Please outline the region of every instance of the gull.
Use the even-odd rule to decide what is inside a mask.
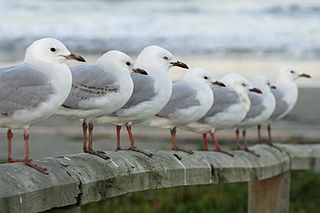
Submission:
[[[18,162],[11,159],[11,144],[13,136],[12,128],[23,129],[23,135],[25,146],[25,156],[24,160],[18,160],[23,162],[27,165],[43,173],[48,174],[47,169],[34,164],[29,157],[29,127],[39,121],[49,117],[57,111],[61,105],[66,99],[70,91],[72,82],[72,76],[69,68],[65,63],[66,60],[75,60],[85,62],[83,58],[70,52],[62,42],[52,38],[44,38],[34,42],[27,48],[25,56],[24,62],[20,64],[0,69],[0,126],[4,128],[8,128],[7,134],[8,144],[8,162]]]
[[[125,105],[110,116],[104,116],[97,118],[97,121],[101,123],[111,123],[116,125],[117,139],[117,146],[116,150],[122,150],[120,143],[120,131],[122,125],[126,125],[126,127],[130,141],[130,150],[143,153],[150,157],[153,155],[137,148],[134,139],[132,132],[132,123],[140,123],[150,119],[164,107],[169,100],[172,92],[172,81],[169,73],[169,69],[174,66],[189,69],[186,64],[176,60],[174,56],[167,50],[158,46],[153,46],[145,47],[139,55],[136,61],[136,66],[146,71],[149,75],[138,75],[134,73],[132,75],[134,86],[133,92],[129,100]]]
[[[268,130],[268,143],[266,144],[273,146],[272,142],[271,131],[271,122],[279,120],[286,116],[294,107],[297,101],[298,97],[298,89],[297,85],[294,81],[300,78],[311,78],[311,76],[307,74],[300,72],[295,68],[288,67],[280,70],[280,74],[275,83],[276,89],[272,90],[272,92],[275,98],[276,104],[275,109],[269,120],[267,128]],[[260,131],[259,127],[257,131]]]
[[[239,125],[237,125],[236,132],[239,132],[242,128],[242,133],[244,144],[245,145],[244,150],[253,154],[258,157],[260,156],[250,149],[249,150],[246,135],[246,129],[250,127],[260,125],[264,122],[267,121],[274,111],[275,109],[275,99],[271,91],[272,89],[276,89],[276,87],[272,85],[267,77],[263,76],[255,76],[250,79],[250,83],[255,87],[259,88],[262,92],[262,94],[253,93],[249,93],[250,104],[250,108],[244,119],[243,119]],[[261,140],[259,133],[258,135],[258,141]]]
[[[242,76],[236,73],[227,73],[219,80],[225,84],[225,87],[212,86],[211,88],[213,92],[214,98],[213,104],[207,113],[201,118],[197,121],[189,124],[183,127],[184,129],[193,131],[194,132],[202,134],[204,146],[206,151],[208,151],[207,137],[207,133],[209,133],[214,143],[215,147],[215,151],[223,153],[232,156],[234,155],[221,149],[221,147],[216,137],[215,136],[215,132],[219,130],[231,128],[240,123],[247,113],[249,109],[250,105],[250,101],[248,97],[248,92],[260,92],[255,88]]]
[[[134,68],[134,63],[130,57],[124,53],[116,50],[110,50],[98,59],[95,64],[86,65],[82,65],[71,68],[72,76],[72,87],[68,97],[57,114],[83,119],[82,125],[83,135],[83,151],[100,157],[105,159],[109,159],[103,151],[97,151],[93,150],[93,122],[96,117],[110,114],[121,108],[129,99],[133,90],[133,82],[130,75],[133,72],[143,74],[147,74],[143,69]],[[87,146],[87,132],[89,128],[89,142]]]
[[[162,110],[156,114],[156,115],[151,121],[149,125],[163,128],[170,129],[172,146],[172,150],[179,151],[183,151],[190,154],[194,153],[190,150],[187,150],[183,148],[179,148],[176,144],[176,135],[177,127],[196,121],[202,117],[210,108],[213,103],[214,98],[212,92],[210,85],[215,84],[225,86],[220,82],[214,80],[208,71],[202,68],[194,68],[189,70],[182,80],[174,84],[173,85],[172,94],[168,102]]]

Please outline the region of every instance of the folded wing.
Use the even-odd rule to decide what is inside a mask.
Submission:
[[[0,69],[0,110],[1,116],[5,116],[9,117],[15,112],[19,110],[31,110],[35,108],[40,104],[45,101],[49,99],[49,97],[55,93],[55,90],[52,84],[50,84],[48,76],[47,76],[35,68],[28,64],[22,64],[14,66]]]
[[[194,89],[190,87],[183,82],[179,82],[173,85],[173,87],[172,94],[166,106],[158,113],[157,112],[157,116],[161,117],[172,118],[179,115],[179,111],[182,110],[188,109],[188,108],[196,106],[200,106],[200,102],[197,97],[197,91]]]
[[[118,80],[116,76],[110,72],[106,72],[100,66],[96,65],[82,65],[71,68],[73,81],[72,84],[72,88],[68,97],[66,101],[64,102],[63,106],[68,108],[85,109],[89,109],[97,107],[94,103],[89,101],[93,99],[105,96],[111,93],[118,93],[120,90],[120,86]]]

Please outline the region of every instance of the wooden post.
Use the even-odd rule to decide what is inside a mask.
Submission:
[[[279,175],[265,180],[249,182],[248,187],[248,213],[289,213],[289,205],[290,183],[290,173],[289,171]]]

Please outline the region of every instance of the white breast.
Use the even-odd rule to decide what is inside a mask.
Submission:
[[[289,107],[288,108],[279,118],[281,118],[288,114],[294,107],[296,104],[298,97],[298,88],[295,82],[291,80],[287,79],[283,80],[279,80],[276,85],[277,89],[279,89],[284,95],[284,99],[286,103],[287,103]]]
[[[155,91],[156,95],[149,101],[143,102],[135,106],[121,111],[121,112],[117,117],[107,118],[99,118],[100,122],[111,122],[117,124],[123,124],[127,122],[135,123],[138,122],[142,122],[153,117],[157,113],[167,104],[171,95],[172,91],[172,82],[170,77],[167,72],[160,75],[154,77],[155,82]]]
[[[55,113],[66,99],[71,89],[72,80],[72,76],[70,70],[67,66],[63,64],[58,64],[60,65],[55,65],[51,66],[50,72],[45,72],[45,74],[49,76],[50,82],[54,86],[55,93],[49,96],[48,100],[39,104],[36,108],[30,109],[20,110],[14,113],[13,116],[6,121],[9,127],[16,128],[22,128],[28,126],[48,117]]]

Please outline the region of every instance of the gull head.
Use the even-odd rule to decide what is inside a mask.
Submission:
[[[256,87],[262,90],[263,93],[270,91],[270,89],[276,89],[276,85],[275,87],[271,82],[270,79],[265,76],[257,75],[259,76],[255,76],[250,79],[250,84],[251,82],[252,86]]]
[[[297,68],[291,67],[287,67],[280,70],[280,77],[286,79],[293,80],[291,81],[297,80],[297,79],[302,77],[303,78],[311,78],[311,76],[307,74],[300,72]]]
[[[147,70],[157,70],[157,71],[161,70],[168,71],[171,67],[175,66],[183,68],[188,69],[188,66],[184,63],[176,60],[174,56],[167,50],[163,48],[158,46],[153,45],[147,47],[142,50],[138,57],[136,61],[137,66],[138,66]]]
[[[253,87],[249,81],[244,77],[242,75],[235,73],[228,73],[221,78],[221,81],[225,83],[228,87],[230,87],[236,91],[242,93],[248,94],[249,92],[262,93],[262,92],[260,89]]]
[[[51,63],[63,63],[67,60],[74,60],[78,61],[85,62],[84,58],[80,56],[70,52],[63,43],[56,39],[52,38],[45,38],[35,41],[27,48],[25,56],[25,62],[36,61],[45,61]]]
[[[184,80],[187,80],[197,82],[204,84],[206,84],[210,86],[215,85],[224,87],[225,86],[223,82],[218,81],[212,77],[211,73],[207,70],[203,68],[193,68],[189,70],[184,77]]]
[[[133,72],[139,73],[140,74],[147,75],[147,72],[142,69],[136,68],[135,69],[134,62],[127,54],[117,50],[110,50],[103,55],[99,58],[97,60],[97,64],[109,70],[116,71],[125,72],[129,74]]]

